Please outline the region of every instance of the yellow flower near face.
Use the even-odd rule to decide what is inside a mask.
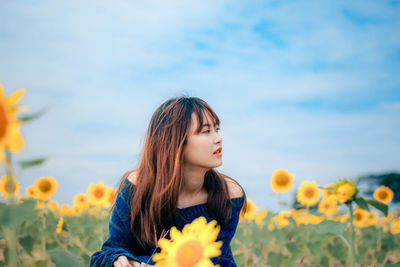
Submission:
[[[19,191],[19,183],[15,176],[13,175],[12,175],[10,180],[8,175],[3,175],[0,180],[0,191],[5,199],[11,196],[17,196]],[[13,182],[11,190],[10,192],[8,189],[9,185],[10,187],[10,182]]]
[[[64,229],[64,221],[63,217],[60,217],[57,225],[57,229],[56,230],[57,234],[60,234]]]
[[[336,185],[335,183],[335,194],[337,197],[337,199],[341,204],[351,200],[353,197],[356,191],[356,187],[354,183],[352,181],[348,180],[344,180],[340,182],[339,181]]]
[[[359,227],[363,227],[367,226],[367,219],[369,215],[368,211],[365,210],[358,207],[357,207],[355,211],[354,212],[354,217],[353,221],[354,225],[358,226]]]
[[[74,207],[75,207],[80,211],[88,209],[90,207],[90,203],[89,199],[87,195],[83,193],[78,193],[74,198]]]
[[[117,194],[117,193],[116,189],[112,188],[113,187],[108,187],[107,190],[108,190],[107,193],[107,206],[112,205],[112,204],[116,198]]]
[[[57,190],[58,184],[56,180],[51,176],[44,176],[35,180],[34,186],[35,194],[36,192],[36,197],[42,200],[48,199],[53,195],[54,195]]]
[[[104,184],[103,182],[99,182],[96,184],[90,184],[90,185],[87,191],[89,194],[89,199],[91,203],[97,206],[106,206],[107,204],[108,196],[107,192],[107,188]]]
[[[242,217],[242,213],[240,213],[240,217],[243,218],[250,220],[252,220],[254,219],[256,215],[255,213],[257,209],[257,208],[254,204],[250,198],[247,198],[247,203],[245,213]]]
[[[294,179],[294,175],[293,174],[289,174],[287,170],[285,169],[277,169],[277,170],[273,172],[271,179],[271,185],[272,189],[276,192],[285,192],[292,188],[293,187],[292,180]]]
[[[154,254],[153,258],[156,263],[155,267],[168,267],[172,266],[181,267],[210,267],[215,266],[210,259],[221,254],[220,248],[222,245],[222,241],[216,241],[220,228],[215,220],[208,223],[204,217],[199,217],[190,224],[185,225],[185,226],[181,232],[174,227],[170,228],[170,233],[171,241],[163,238],[158,242],[162,252]]]
[[[318,206],[318,211],[327,215],[331,215],[336,213],[338,210],[337,202],[335,197],[332,195],[320,201],[319,205]]]
[[[392,234],[396,234],[400,233],[400,216],[399,218],[395,218],[392,223],[391,228],[391,232]]]
[[[300,186],[296,196],[298,202],[304,205],[309,206],[315,205],[318,201],[320,197],[320,191],[321,191],[317,186],[316,182],[314,181],[312,182],[304,181]]]
[[[373,195],[374,198],[379,201],[386,203],[390,203],[392,200],[394,195],[392,190],[389,188],[383,185],[382,185],[377,189],[376,189]]]
[[[4,161],[4,147],[12,151],[18,151],[22,149],[24,145],[24,141],[19,131],[19,126],[22,122],[16,119],[16,113],[22,109],[20,107],[16,107],[17,102],[21,99],[25,92],[25,90],[21,89],[11,94],[10,96],[6,97],[3,92],[3,87],[0,83],[0,161]]]

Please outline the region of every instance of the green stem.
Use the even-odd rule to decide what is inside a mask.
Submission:
[[[350,254],[349,252],[350,260],[350,267],[354,267],[355,265],[355,234],[353,221],[354,217],[353,210],[352,202],[346,205],[349,207],[350,217]]]
[[[17,236],[16,229],[12,228],[8,228],[6,231],[6,234],[7,244],[9,248],[10,253],[9,256],[9,266],[12,267],[16,267],[18,266],[17,261],[18,261],[17,254]]]
[[[14,178],[12,174],[11,155],[8,149],[6,148],[4,149],[5,155],[5,162],[7,178],[7,183],[6,190],[9,194],[9,199],[11,206],[13,206],[15,201],[14,200],[14,195],[13,195],[15,184]],[[17,233],[15,228],[12,227],[7,230],[6,237],[7,235],[7,241],[10,252],[10,259],[9,266],[13,267],[17,267],[18,258],[17,251]]]
[[[13,196],[15,186],[16,186],[15,180],[13,174],[11,162],[11,155],[10,151],[6,148],[4,149],[5,157],[5,161],[4,161],[6,168],[7,180],[6,191],[8,192],[9,200],[12,203],[14,203],[14,194]]]

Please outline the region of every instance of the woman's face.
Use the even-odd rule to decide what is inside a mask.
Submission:
[[[187,140],[185,147],[183,149],[183,158],[184,164],[194,167],[199,167],[203,168],[208,169],[214,168],[222,165],[222,151],[217,154],[213,153],[219,148],[222,148],[222,138],[218,133],[219,129],[219,125],[213,125],[211,117],[207,114],[205,116],[202,128],[198,134],[194,131],[197,129],[198,123],[197,117],[194,112],[192,115],[192,122],[190,131]]]

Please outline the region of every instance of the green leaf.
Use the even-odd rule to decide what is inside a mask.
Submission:
[[[365,210],[369,211],[369,207],[368,203],[365,199],[361,197],[357,197],[355,200],[356,204],[361,208]]]
[[[281,266],[282,263],[287,257],[279,253],[271,252],[270,252],[268,256],[268,263],[272,266]]]
[[[21,116],[17,119],[24,122],[28,122],[29,121],[34,120],[40,117],[44,114],[45,114],[46,110],[46,108],[42,108],[42,109],[32,114],[28,115]]]
[[[388,214],[388,206],[386,204],[376,200],[370,199],[367,200],[368,203],[384,213],[385,216],[389,215]]]
[[[37,166],[45,162],[46,158],[38,158],[36,159],[29,160],[23,161],[19,161],[18,163],[21,169],[26,169],[32,167]]]
[[[337,221],[329,220],[324,220],[319,224],[314,227],[315,231],[320,234],[324,234],[329,233],[337,235],[342,235],[345,229],[345,224],[342,223]]]
[[[20,204],[11,204],[7,205],[4,203],[0,203],[0,221],[3,226],[13,228],[17,228],[24,222],[33,217],[37,212],[34,208],[36,204],[36,200],[30,199],[24,201]]]
[[[67,267],[71,266],[78,267],[84,267],[84,266],[80,260],[75,257],[69,252],[65,250],[61,249],[57,249],[49,252],[52,260],[55,264],[58,267]]]
[[[32,237],[28,235],[20,238],[19,237],[19,242],[23,248],[27,251],[27,253],[31,254],[32,249],[33,247],[34,241]]]
[[[34,265],[36,267],[47,267],[48,264],[46,260],[39,260],[35,262]]]

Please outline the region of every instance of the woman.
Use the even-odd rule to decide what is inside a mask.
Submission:
[[[211,259],[213,263],[221,266],[236,266],[231,251],[230,242],[236,230],[240,212],[246,199],[243,189],[236,181],[214,169],[222,164],[222,139],[218,133],[220,121],[215,113],[206,102],[196,97],[187,97],[183,96],[167,100],[154,112],[149,125],[139,167],[125,174],[120,182],[109,225],[109,236],[102,246],[101,250],[94,253],[91,257],[90,266],[111,266],[115,267],[130,266],[151,266],[155,264],[151,258],[154,252],[159,250],[156,242],[174,225],[180,232],[184,225],[201,216],[206,217],[207,221],[216,220],[221,227],[217,240],[223,242],[220,256]]]

